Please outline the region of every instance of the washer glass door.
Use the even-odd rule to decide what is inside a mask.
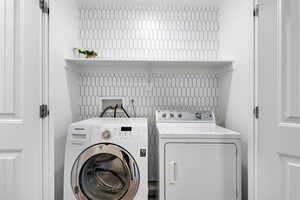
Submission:
[[[72,174],[72,185],[74,193],[77,199],[102,200],[108,200],[133,199],[137,191],[139,182],[139,175],[136,163],[128,152],[118,146],[110,144],[99,144],[88,149],[79,156],[73,167]]]

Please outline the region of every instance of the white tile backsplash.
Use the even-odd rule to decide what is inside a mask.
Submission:
[[[178,110],[188,110],[192,111],[199,110],[214,110],[218,116],[219,108],[219,96],[218,92],[219,84],[219,78],[214,74],[193,74],[189,73],[181,74],[161,74],[155,73],[151,75],[150,80],[151,85],[147,87],[147,81],[148,75],[143,73],[80,73],[80,118],[85,119],[97,116],[101,113],[101,101],[102,97],[120,97],[124,98],[124,106],[130,115],[133,116],[133,110],[130,103],[131,99],[134,99],[137,117],[145,117],[149,119],[149,150],[150,162],[152,165],[149,169],[150,178],[154,180],[157,176],[156,166],[157,162],[157,133],[155,127],[155,120],[154,118],[155,110],[163,109]],[[107,116],[113,116],[110,112]],[[124,118],[124,115],[119,116]]]
[[[170,5],[162,6],[140,5],[80,5],[80,39],[82,47],[99,51],[99,58],[106,59],[140,59],[163,60],[212,60],[218,58],[219,42],[218,33],[219,29],[218,12],[218,8],[214,5],[192,6],[176,6]]]
[[[218,58],[219,46],[219,25],[218,16],[219,8],[213,5],[191,6],[181,6],[167,5],[163,6],[143,5],[103,5],[99,4],[91,5],[84,4],[80,6],[80,39],[82,47],[99,51],[99,59],[126,60],[181,60],[214,60]],[[80,74],[80,118],[85,119],[97,116],[101,113],[101,98],[106,97],[124,97],[124,106],[132,116],[133,112],[130,102],[134,98],[137,117],[147,117],[149,121],[149,146],[150,166],[149,170],[150,179],[157,179],[157,135],[154,116],[155,110],[161,109],[180,110],[214,110],[218,117],[219,109],[219,78],[216,74],[186,73],[131,73],[105,73],[97,72],[84,72]]]

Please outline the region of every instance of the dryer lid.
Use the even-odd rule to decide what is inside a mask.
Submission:
[[[167,123],[169,124],[163,123],[165,124],[157,124],[157,128],[159,133],[159,137],[162,138],[184,138],[191,139],[189,138],[208,139],[235,139],[235,138],[239,139],[240,137],[240,133],[215,125],[206,125],[195,123]]]

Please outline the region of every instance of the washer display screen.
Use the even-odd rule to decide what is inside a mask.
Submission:
[[[132,131],[132,127],[121,127],[121,131]]]

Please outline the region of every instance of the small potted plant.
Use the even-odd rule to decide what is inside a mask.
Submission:
[[[74,50],[78,52],[80,54],[84,55],[86,59],[87,58],[96,58],[98,54],[96,54],[98,53],[92,50],[90,50],[79,48],[74,48]]]

